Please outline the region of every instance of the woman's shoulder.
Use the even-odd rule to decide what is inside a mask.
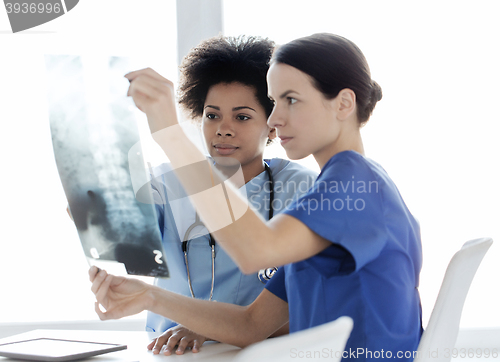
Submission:
[[[314,186],[315,191],[327,189],[329,190],[341,190],[345,193],[358,194],[362,194],[363,198],[371,197],[374,203],[376,198],[381,205],[398,205],[404,202],[396,185],[389,175],[379,163],[356,152],[352,151],[345,151],[336,155],[329,160],[323,169]]]
[[[381,178],[386,179],[387,175],[384,169],[376,162],[355,151],[343,151],[333,156],[324,166],[320,174],[319,179],[338,179],[338,180],[359,178],[364,179],[371,179],[376,180]]]

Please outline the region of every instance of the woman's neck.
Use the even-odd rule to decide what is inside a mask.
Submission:
[[[317,152],[313,155],[320,168],[323,169],[324,165],[335,155],[341,152],[351,150],[359,153],[364,156],[364,148],[361,136],[359,129],[353,130],[355,131],[350,132],[348,137],[338,137],[336,141],[325,147],[321,150]]]

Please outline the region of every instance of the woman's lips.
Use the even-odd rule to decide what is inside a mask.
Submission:
[[[218,154],[223,155],[230,155],[234,153],[238,148],[236,146],[228,144],[216,144],[213,146]]]
[[[289,142],[289,141],[293,139],[293,137],[279,136],[280,140],[280,142],[282,146]]]

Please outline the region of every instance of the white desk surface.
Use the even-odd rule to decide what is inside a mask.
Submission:
[[[188,361],[216,361],[218,362],[231,361],[238,352],[240,348],[226,344],[207,342],[202,346],[199,353],[193,353],[189,350],[183,355],[178,355],[164,356],[163,354],[155,355],[145,347],[155,335],[146,332],[134,331],[103,331],[81,330],[35,330],[32,331],[8,337],[0,340],[0,344],[24,339],[45,337],[50,338],[71,339],[95,342],[126,344],[128,348],[125,350],[103,354],[79,361],[92,361],[96,362],[111,361],[119,361],[130,362],[137,361],[146,362],[151,361],[160,362],[158,361],[172,362],[177,361],[181,362]],[[15,361],[20,361],[2,357],[0,357],[0,362]]]
[[[189,350],[183,355],[164,356],[163,354],[155,355],[145,347],[158,334],[138,331],[68,330],[48,330],[40,329],[0,339],[0,344],[24,339],[44,337],[81,340],[95,342],[127,344],[127,350],[105,354],[78,361],[89,361],[100,362],[115,361],[132,362],[137,361],[146,362],[150,361],[161,362],[207,361],[220,362],[232,361],[241,349],[237,347],[225,344],[210,342],[203,344],[199,353],[193,353]],[[490,330],[469,330],[461,331],[458,338],[456,348],[466,348],[468,352],[487,348],[491,351],[495,348],[496,357],[484,358],[452,358],[451,362],[500,362],[500,328]],[[11,359],[0,357],[0,362],[20,361]]]

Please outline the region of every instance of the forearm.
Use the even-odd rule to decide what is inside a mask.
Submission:
[[[251,305],[245,307],[231,304],[214,302],[187,297],[157,287],[136,279],[112,275],[94,266],[89,269],[89,278],[92,283],[91,289],[96,297],[95,310],[101,320],[117,319],[136,314],[146,310],[163,316],[183,325],[194,333],[219,341],[242,347],[265,338],[284,324],[288,319],[288,312],[287,303],[265,290],[260,295]],[[268,308],[271,304],[275,308]]]
[[[289,334],[289,323],[287,323],[284,325],[269,336],[269,338],[279,337],[280,336]]]
[[[257,341],[265,339],[272,331],[266,331],[262,325],[258,325],[253,321],[248,307],[244,307],[227,303],[211,302],[187,297],[161,289],[157,287],[151,286],[149,309],[153,312],[175,321],[181,324],[190,330],[207,338],[221,342],[242,347],[246,346]]]

